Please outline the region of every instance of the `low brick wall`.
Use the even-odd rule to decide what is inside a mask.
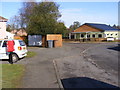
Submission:
[[[107,41],[107,39],[105,38],[96,38],[95,41]]]
[[[82,39],[63,39],[63,41],[77,41],[81,42],[92,41],[97,41],[95,42],[100,41],[107,41],[107,39],[105,38],[91,38],[85,39],[86,38]]]

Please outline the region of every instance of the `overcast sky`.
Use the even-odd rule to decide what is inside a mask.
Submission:
[[[110,0],[108,1],[110,2],[105,2],[106,1],[108,0],[104,0],[104,2],[103,2],[98,1],[100,2],[95,2],[95,0],[93,0],[89,2],[87,0],[83,0],[87,2],[77,1],[79,0],[74,0],[74,3],[73,0],[67,0],[68,1],[70,2],[57,2],[60,6],[59,10],[62,15],[62,16],[59,20],[63,21],[68,28],[71,24],[73,24],[74,21],[79,21],[81,24],[86,23],[100,23],[113,25],[114,24],[118,25],[118,4],[117,0],[114,1],[116,2],[114,2]],[[4,1],[0,2],[0,16],[2,16],[8,19],[10,19],[12,16],[17,15],[19,10],[22,6],[22,2],[17,2],[13,0],[10,2],[4,0]],[[37,0],[39,1],[41,0]],[[65,0],[63,0],[65,1],[67,1]]]

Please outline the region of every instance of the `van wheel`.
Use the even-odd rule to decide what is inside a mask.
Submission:
[[[12,64],[18,61],[19,58],[18,57],[16,54],[11,54],[10,57],[10,63]]]

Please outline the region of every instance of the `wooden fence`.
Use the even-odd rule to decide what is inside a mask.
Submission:
[[[62,47],[62,35],[60,34],[47,34],[46,37],[47,42],[49,40],[53,40],[54,42],[54,47]]]

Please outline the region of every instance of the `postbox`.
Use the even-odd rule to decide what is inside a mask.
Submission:
[[[13,52],[14,50],[14,41],[12,39],[11,41],[7,41],[7,52]]]

